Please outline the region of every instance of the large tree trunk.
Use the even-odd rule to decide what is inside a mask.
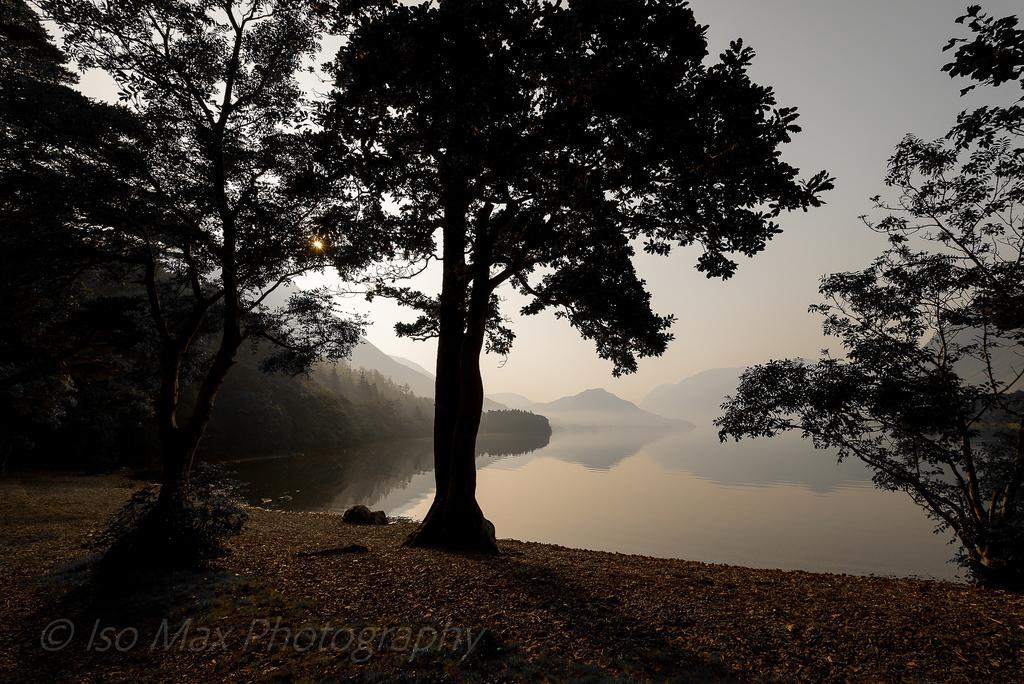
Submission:
[[[484,516],[476,500],[476,442],[484,396],[480,365],[485,321],[483,316],[471,316],[469,328],[463,336],[458,365],[442,368],[439,360],[438,385],[442,385],[440,373],[445,372],[445,383],[458,383],[457,407],[445,406],[445,417],[440,426],[444,431],[441,443],[435,442],[435,464],[442,467],[434,472],[437,488],[432,506],[420,527],[408,540],[408,545],[445,548],[454,550],[487,553],[498,553],[494,527]],[[454,413],[454,425],[450,423]]]
[[[446,496],[450,475],[450,458],[456,423],[461,386],[460,381],[461,349],[464,337],[465,317],[464,305],[466,289],[462,279],[461,241],[449,249],[447,245],[457,238],[446,238],[445,259],[439,317],[439,327],[435,387],[435,408],[433,434],[434,442],[435,482],[438,500]],[[460,252],[458,257],[448,252]]]
[[[446,207],[444,239],[444,264],[439,316],[439,330],[435,393],[434,452],[436,492],[434,500],[420,527],[407,540],[408,545],[497,554],[494,527],[484,517],[475,497],[476,483],[475,445],[483,402],[483,388],[480,370],[480,354],[483,347],[489,291],[487,280],[488,269],[486,254],[476,253],[475,265],[484,274],[476,273],[468,315],[465,309],[467,287],[465,270],[466,216],[465,206],[454,201]]]
[[[463,343],[460,373],[460,401],[452,448],[452,457],[448,501],[451,516],[457,516],[456,520],[448,521],[449,532],[456,547],[486,553],[498,553],[494,526],[484,516],[476,500],[476,443],[481,417],[484,395],[480,364],[486,325],[485,293],[483,305],[471,307],[470,325]]]
[[[455,550],[497,553],[493,526],[484,518],[476,499],[475,443],[483,397],[479,366],[489,294],[489,258],[485,226],[475,225],[473,273],[467,272],[466,253],[469,231],[470,198],[467,193],[468,181],[462,152],[469,130],[460,124],[460,118],[468,103],[456,77],[455,87],[446,93],[446,104],[452,115],[453,136],[446,142],[447,152],[442,162],[443,206],[443,271],[439,310],[438,349],[435,392],[434,455],[436,492],[431,507],[417,531],[405,542],[412,546],[441,547]],[[465,15],[459,2],[452,8],[442,3],[442,13],[449,24],[445,31],[452,37],[439,57],[456,69],[465,61]],[[471,281],[474,285],[468,313],[466,295]]]

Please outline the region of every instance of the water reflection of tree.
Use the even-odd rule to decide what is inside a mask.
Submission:
[[[504,458],[525,455],[548,445],[550,440],[550,433],[525,433],[519,434],[513,433],[511,434],[490,434],[480,435],[477,441],[477,455],[478,461],[483,457],[495,457]]]
[[[429,438],[374,443],[338,450],[298,453],[279,457],[238,462],[232,466],[238,473],[238,478],[249,484],[248,495],[251,503],[292,510],[339,510],[358,503],[374,505],[391,493],[409,487],[403,498],[410,500],[429,493],[433,478],[415,478],[432,470],[432,446]],[[481,466],[509,457],[524,455],[547,445],[549,436],[543,434],[504,434],[500,435],[482,435],[478,441],[478,460]]]
[[[769,440],[722,444],[711,429],[698,429],[657,444],[646,450],[650,457],[662,467],[671,470],[684,470],[699,478],[709,480],[727,486],[768,486],[784,484],[797,484],[819,494],[826,494],[843,487],[868,483],[871,479],[871,472],[859,462],[849,461],[839,464],[835,457],[814,449],[813,445],[793,434],[781,435]]]

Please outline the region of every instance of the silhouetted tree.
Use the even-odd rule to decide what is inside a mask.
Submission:
[[[334,134],[328,154],[357,168],[361,214],[400,232],[406,249],[432,252],[435,231],[440,232],[442,279],[439,297],[392,286],[378,289],[421,311],[421,317],[398,331],[419,339],[438,337],[434,444],[436,500],[410,543],[495,551],[494,533],[476,502],[474,448],[484,398],[478,358],[484,349],[506,354],[515,336],[502,322],[496,290],[507,283],[533,300],[522,312],[533,315],[551,308],[596,344],[598,355],[612,362],[614,375],[636,371],[638,357],[658,355],[666,348],[672,318],[652,312],[649,295],[631,263],[635,247],[666,256],[674,245],[700,245],[698,268],[710,277],[730,277],[737,266],[729,254],[755,255],[779,229],[774,221],[781,212],[815,206],[831,181],[824,172],[800,183],[797,170],[781,161],[778,149],[797,129],[794,109],[777,107],[772,89],[753,84],[746,72],[755,53],[737,41],[715,62],[707,62],[705,31],[682,0],[573,2],[453,0],[414,4],[372,1],[344,3],[348,34],[334,65],[338,88],[324,122]]]
[[[296,0],[232,3],[169,0],[114,3],[85,0],[43,0],[38,4],[63,29],[66,48],[82,68],[99,67],[116,79],[122,104],[141,120],[144,157],[135,194],[125,198],[123,221],[80,225],[95,247],[131,266],[146,290],[149,318],[158,339],[159,386],[154,400],[164,471],[160,505],[176,507],[196,448],[210,419],[217,394],[243,343],[265,339],[279,350],[264,360],[264,368],[299,371],[318,359],[342,357],[358,339],[356,322],[335,316],[333,298],[328,290],[294,291],[285,298],[279,296],[297,276],[335,264],[344,276],[363,262],[368,253],[343,224],[345,219],[312,192],[292,192],[306,166],[305,104],[296,75],[317,52],[320,27],[309,3]],[[185,407],[179,390],[186,373],[198,379],[196,396]],[[208,332],[212,343],[200,340]]]
[[[825,316],[825,331],[841,339],[846,359],[825,356],[818,362],[776,361],[747,370],[718,423],[721,437],[771,436],[785,430],[799,430],[818,447],[838,449],[840,459],[857,457],[873,469],[876,486],[906,492],[945,529],[954,532],[963,546],[958,558],[979,582],[1020,587],[1024,581],[1024,386],[1024,154],[1019,99],[1013,106],[963,113],[947,141],[928,142],[909,136],[901,142],[890,162],[886,185],[895,190],[894,202],[875,201],[889,216],[868,226],[887,235],[892,246],[864,271],[828,275],[820,291],[831,303],[811,307]],[[1005,81],[1023,86],[1024,53],[1015,19],[993,20],[972,7],[967,17],[976,37],[962,46],[947,71],[997,85]]]
[[[73,88],[77,76],[67,69],[65,55],[53,45],[37,14],[23,0],[0,1],[0,292],[0,456],[6,458],[16,438],[22,442],[66,423],[73,407],[79,413],[96,401],[95,386],[116,384],[112,379],[124,377],[124,352],[140,342],[136,298],[108,290],[108,262],[71,228],[85,221],[102,221],[119,210],[123,196],[131,194],[121,176],[131,177],[134,153],[130,144],[137,124],[127,111],[87,99]],[[116,392],[122,407],[109,417],[125,417],[130,409],[130,384]]]

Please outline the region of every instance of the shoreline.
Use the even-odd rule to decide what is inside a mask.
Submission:
[[[284,678],[393,678],[402,673],[442,680],[490,681],[497,679],[590,678],[738,680],[1019,680],[1024,669],[1024,597],[943,580],[817,573],[795,570],[759,569],[499,539],[502,555],[492,558],[407,549],[400,545],[414,524],[405,521],[374,528],[343,524],[335,512],[298,513],[252,508],[248,528],[229,544],[232,554],[203,573],[185,573],[160,590],[161,614],[153,614],[153,596],[127,593],[100,610],[89,590],[89,560],[81,545],[139,486],[118,475],[9,473],[0,478],[0,536],[11,566],[0,631],[0,679],[197,679],[262,681]],[[235,638],[215,653],[199,650],[97,652],[85,641],[51,653],[39,647],[41,630],[66,612],[83,641],[89,626],[139,630],[142,643],[158,633],[162,623],[224,629]],[[333,650],[295,650],[281,637],[268,648],[249,648],[242,637],[273,618],[296,634],[304,625],[327,635],[330,629],[392,629],[389,643],[375,642],[365,663]],[[424,650],[408,660],[409,649],[395,649],[395,630],[402,628],[416,635],[460,629],[462,649],[475,638],[471,651]],[[315,553],[355,544],[367,547],[367,552],[319,556]]]
[[[867,572],[809,569],[797,567],[765,566],[734,563],[712,560],[699,560],[678,556],[620,551],[582,546],[572,546],[550,541],[525,540],[512,537],[498,537],[499,543],[504,542],[539,545],[564,550],[650,560],[655,561],[678,561],[686,563],[696,563],[711,567],[733,568],[758,572],[804,573],[815,576],[825,576],[841,578],[855,578],[891,580],[912,580],[924,582],[938,582],[959,586],[970,587],[972,582],[962,577],[953,578],[912,574],[888,574],[876,572]],[[327,515],[340,517],[346,509],[293,510],[250,504],[245,504],[248,509],[270,513]],[[388,520],[393,523],[418,525],[422,519],[403,515],[388,515]]]

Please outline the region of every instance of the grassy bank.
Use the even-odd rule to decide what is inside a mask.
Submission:
[[[503,539],[500,558],[478,558],[402,548],[409,523],[366,527],[343,524],[336,515],[254,511],[247,530],[231,543],[232,553],[205,574],[175,574],[159,585],[126,587],[98,596],[90,582],[89,555],[81,546],[108,515],[127,499],[135,485],[119,477],[8,476],[0,481],[0,533],[6,578],[0,618],[0,678],[16,680],[200,680],[264,681],[427,678],[488,681],[527,678],[730,680],[829,680],[1020,681],[1024,670],[1024,597],[942,582],[762,570],[587,551]]]

